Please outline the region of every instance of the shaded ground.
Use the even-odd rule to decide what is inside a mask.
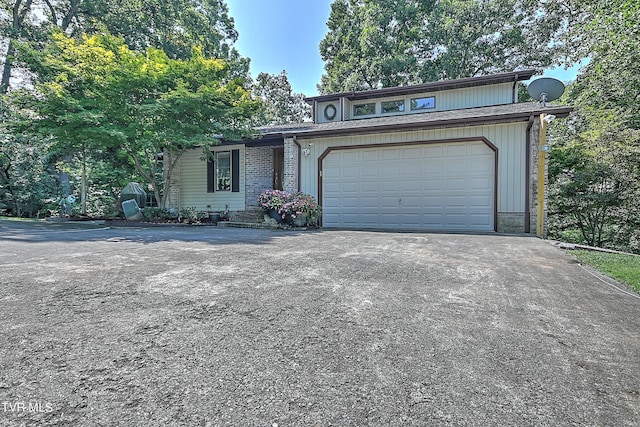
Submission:
[[[537,239],[519,237],[329,231],[303,233],[204,228],[172,229],[81,229],[17,227],[0,220],[0,425],[174,425],[342,426],[385,425],[591,425],[632,426],[640,424],[640,301],[602,284],[561,251]]]

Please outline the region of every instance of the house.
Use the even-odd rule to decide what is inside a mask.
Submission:
[[[265,189],[271,188],[305,192],[315,196],[323,208],[322,225],[326,227],[368,229],[395,229],[460,231],[535,232],[537,217],[537,193],[540,115],[568,116],[571,107],[543,106],[537,102],[519,103],[517,99],[518,82],[529,80],[535,73],[530,70],[416,85],[355,92],[337,93],[306,98],[313,107],[313,122],[260,128],[262,138],[215,146],[213,162],[203,162],[200,149],[185,153],[180,160],[171,185],[168,203],[176,208],[194,206],[200,210],[229,210],[233,212],[255,212],[258,195]]]

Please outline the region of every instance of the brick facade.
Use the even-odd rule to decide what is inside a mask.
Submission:
[[[261,192],[267,189],[271,189],[273,184],[273,147],[246,147],[245,154],[245,171],[246,175],[245,190],[245,199],[246,209],[249,210],[257,207],[258,198]]]
[[[299,146],[295,143],[293,138],[286,138],[284,141],[284,169],[283,190],[290,192],[294,192],[299,191],[298,165],[299,159]]]

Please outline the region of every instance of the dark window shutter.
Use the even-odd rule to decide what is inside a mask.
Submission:
[[[207,162],[207,193],[211,193],[215,192],[215,165],[213,161],[209,160]]]
[[[232,150],[231,168],[232,170],[232,192],[240,192],[240,150],[236,149],[237,150]]]

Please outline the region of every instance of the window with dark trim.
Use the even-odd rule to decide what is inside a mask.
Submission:
[[[375,109],[376,105],[375,103],[368,103],[364,104],[354,105],[354,116],[370,115],[375,114],[376,108]]]
[[[387,113],[391,113],[404,112],[404,100],[397,100],[393,101],[385,101],[381,103],[381,107],[382,111],[383,114]]]
[[[214,156],[215,170],[215,191],[231,191],[231,151],[222,151],[220,152],[216,152]]]
[[[240,192],[240,150],[235,150],[214,152],[212,160],[207,161],[207,192],[211,193],[219,191],[223,191]]]

